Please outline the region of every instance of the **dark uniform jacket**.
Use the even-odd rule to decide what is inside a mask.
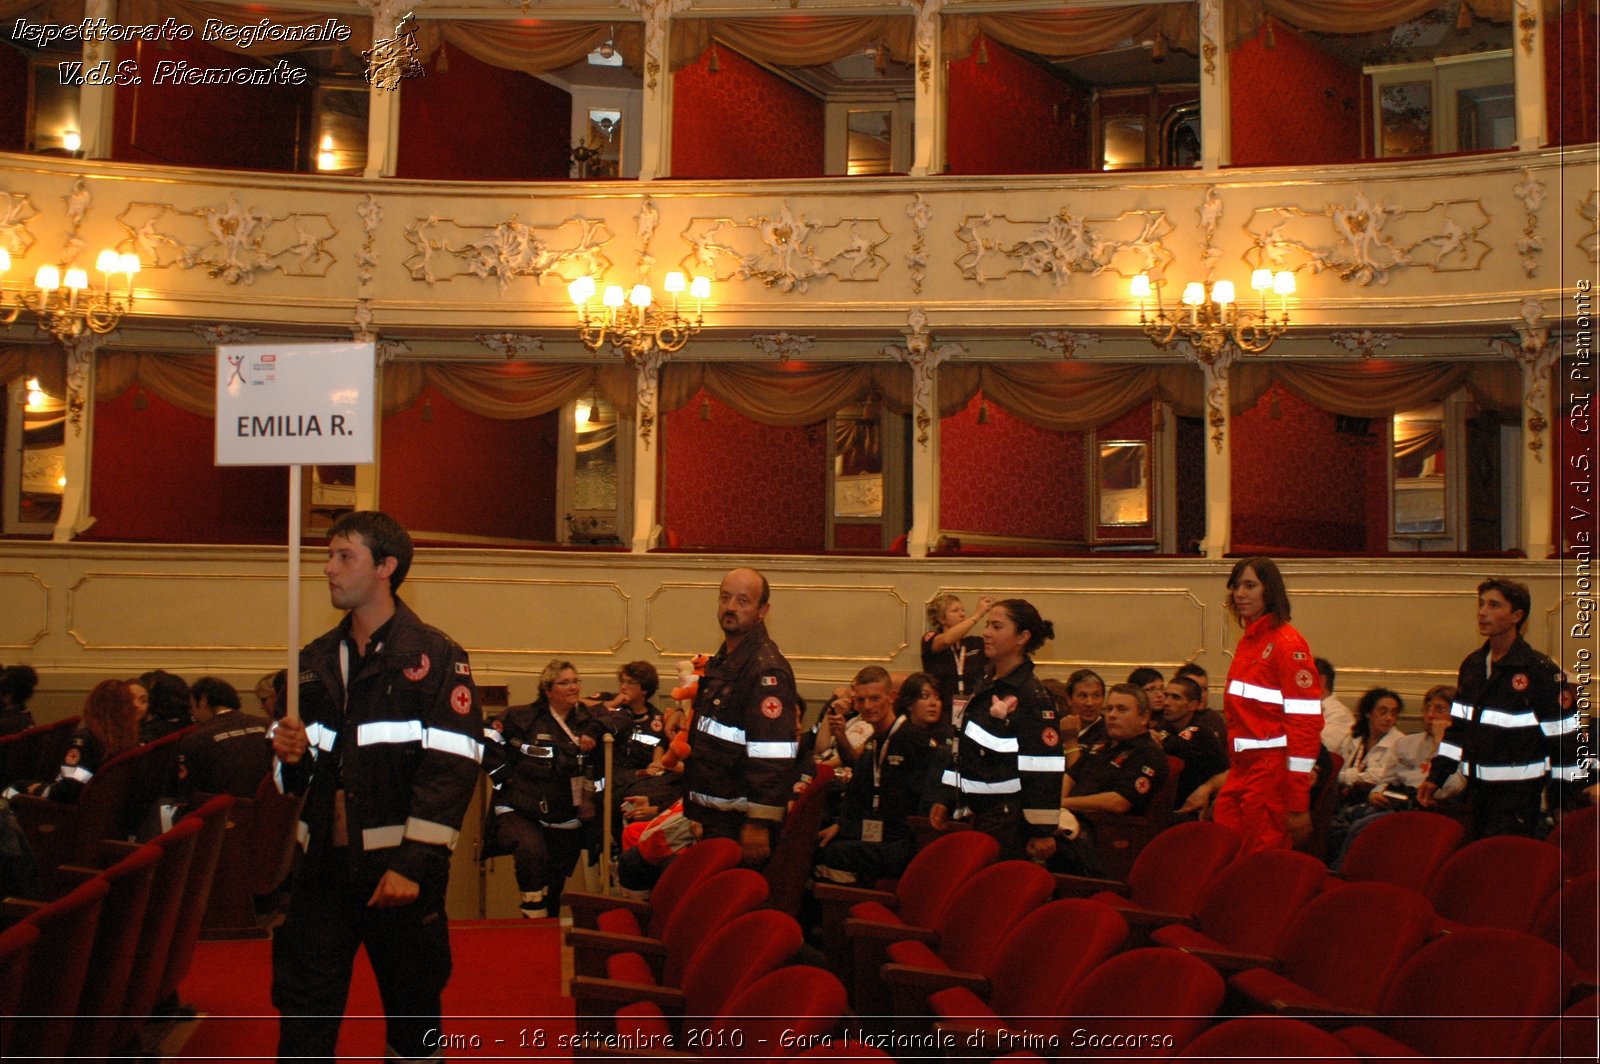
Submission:
[[[1175,801],[1180,806],[1195,789],[1214,776],[1228,769],[1230,764],[1225,745],[1200,719],[1197,712],[1185,727],[1174,730],[1164,722],[1153,727],[1151,733],[1160,744],[1165,754],[1182,760],[1185,764],[1177,785]]]
[[[969,635],[958,644],[940,651],[932,650],[932,640],[939,633],[931,631],[924,634],[921,649],[923,670],[935,678],[947,715],[951,712],[953,700],[958,695],[969,700],[981,681],[988,663],[981,636]]]
[[[658,752],[662,750],[665,742],[665,718],[653,704],[647,702],[645,715],[636,718],[627,706],[610,715],[617,728],[617,737],[613,756],[614,766],[619,782],[627,782],[637,772],[650,766]]]
[[[758,623],[730,653],[725,647],[707,662],[698,686],[689,733],[690,756],[685,764],[685,814],[715,835],[736,836],[746,819],[774,824],[782,820],[795,781],[797,706],[793,673],[786,659],[768,636],[764,624]]]
[[[944,771],[938,802],[952,811],[963,804],[981,816],[998,805],[1019,806],[1028,836],[1049,837],[1058,827],[1060,794],[1065,765],[1060,743],[1055,701],[1034,673],[1033,662],[1026,660],[1002,678],[985,677],[969,704],[955,744],[953,764]]]
[[[1433,759],[1428,779],[1441,786],[1458,768],[1474,788],[1510,783],[1525,787],[1549,781],[1552,806],[1570,803],[1574,791],[1589,782],[1588,766],[1577,756],[1582,720],[1578,711],[1562,708],[1560,701],[1560,672],[1555,663],[1519,637],[1490,671],[1488,642],[1468,656],[1460,667],[1450,724]]]
[[[1142,815],[1147,812],[1152,798],[1164,784],[1169,774],[1167,755],[1151,733],[1145,733],[1120,743],[1106,738],[1085,750],[1084,756],[1068,771],[1074,781],[1070,796],[1079,797],[1110,792],[1118,794],[1130,802],[1129,815]]]
[[[51,800],[75,805],[85,786],[106,761],[105,748],[99,738],[85,728],[79,727],[72,735],[63,756],[56,778],[48,784],[43,795]]]
[[[573,707],[563,725],[550,710],[544,697],[535,703],[509,708],[485,730],[484,766],[495,789],[492,804],[497,815],[511,810],[550,826],[577,826],[580,814],[574,780],[597,780],[601,771],[599,744],[608,729],[604,719],[582,704]],[[594,752],[583,754],[577,741],[586,735],[597,743]]]
[[[448,876],[449,858],[477,780],[482,753],[482,716],[466,652],[444,633],[424,623],[398,598],[395,615],[374,633],[365,656],[358,659],[349,638],[351,617],[301,650],[300,709],[310,745],[307,756],[291,766],[274,761],[279,789],[291,794],[309,788],[301,835],[311,857],[325,856],[333,844],[335,791],[344,789],[349,856],[359,877],[374,882],[390,869],[418,883],[441,882]],[[349,691],[341,672],[341,643],[349,647]]]
[[[911,837],[908,819],[924,813],[939,782],[935,767],[943,764],[951,728],[942,722],[930,728],[912,724],[908,718],[900,717],[885,737],[872,736],[855,758],[846,791],[838,838],[860,839],[864,819],[882,820],[884,842]]]
[[[243,798],[254,798],[263,779],[271,770],[273,759],[271,744],[267,736],[270,722],[265,718],[233,710],[219,710],[213,718],[179,741],[175,768],[176,780],[172,792],[175,797],[186,797],[192,793],[229,794]]]

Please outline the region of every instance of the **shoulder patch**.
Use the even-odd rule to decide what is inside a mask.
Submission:
[[[1296,674],[1295,679],[1296,685],[1302,689],[1308,689],[1312,687],[1314,680],[1311,670],[1302,667]]]
[[[1046,726],[1041,733],[1041,740],[1046,746],[1054,748],[1060,743],[1060,735],[1056,728],[1052,726]]]
[[[465,662],[455,662],[454,667],[455,675],[462,676],[471,676],[471,671],[470,663]]]
[[[781,700],[775,696],[768,696],[761,702],[760,709],[765,718],[776,720],[781,716],[783,707]]]
[[[1137,792],[1141,794],[1145,794],[1149,792],[1151,788],[1151,783],[1150,779],[1144,776],[1140,776],[1135,782],[1134,786]]]
[[[1297,650],[1293,652],[1292,656],[1295,661],[1302,661],[1306,660],[1308,656],[1306,652]]]
[[[470,690],[466,685],[458,684],[452,690],[449,697],[452,710],[458,714],[464,716],[470,713],[472,706],[472,695]]]
[[[298,682],[303,683],[314,681],[316,677],[314,670],[303,670],[299,675]]]
[[[1260,656],[1260,660],[1266,661],[1271,655],[1274,649],[1275,645],[1274,643],[1267,643],[1264,648]]]
[[[1515,673],[1511,680],[1511,685],[1513,689],[1519,692],[1527,690],[1529,686],[1529,679],[1525,673]]]
[[[770,687],[777,686],[778,678],[774,675],[768,674],[760,677],[760,686],[765,687]]]
[[[431,667],[431,662],[427,654],[419,654],[419,660],[416,666],[402,670],[405,678],[413,682],[422,681],[428,674]]]

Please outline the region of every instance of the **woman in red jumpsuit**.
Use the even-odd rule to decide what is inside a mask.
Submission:
[[[1228,579],[1227,611],[1244,627],[1229,670],[1224,697],[1231,761],[1229,775],[1215,801],[1213,819],[1235,830],[1243,840],[1240,855],[1257,850],[1288,847],[1310,835],[1309,790],[1322,730],[1320,678],[1305,639],[1290,624],[1290,602],[1281,574],[1271,558],[1255,557],[1238,561]]]

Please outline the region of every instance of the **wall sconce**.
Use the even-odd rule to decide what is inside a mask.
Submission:
[[[1252,272],[1251,286],[1260,296],[1259,310],[1244,310],[1238,305],[1232,280],[1186,283],[1181,302],[1188,310],[1166,311],[1161,296],[1165,281],[1152,281],[1148,273],[1141,273],[1131,281],[1130,293],[1138,303],[1141,330],[1157,346],[1164,349],[1180,338],[1188,341],[1208,360],[1215,358],[1230,341],[1242,351],[1253,354],[1265,352],[1290,324],[1288,297],[1297,290],[1293,272],[1258,269]],[[1272,318],[1268,306],[1268,291],[1280,296],[1280,315]],[[1153,294],[1156,304],[1154,316],[1149,315],[1148,303]]]
[[[35,276],[33,289],[0,294],[0,325],[14,324],[24,308],[37,316],[41,327],[63,342],[77,338],[87,331],[103,335],[114,329],[133,304],[133,278],[142,268],[138,256],[105,249],[97,257],[96,268],[105,277],[99,292],[90,289],[87,272],[77,266],[41,265]],[[112,294],[112,278],[124,274],[126,278],[126,295],[119,299]],[[0,247],[0,281],[11,268],[10,253]]]
[[[682,273],[675,271],[667,275],[664,286],[671,299],[670,309],[657,304],[648,285],[636,284],[626,296],[620,285],[607,285],[602,297],[603,310],[595,311],[590,308],[596,292],[596,284],[592,276],[584,275],[571,282],[568,291],[579,317],[579,339],[589,351],[597,351],[607,343],[620,350],[631,365],[657,348],[666,353],[678,352],[703,326],[703,303],[710,297],[711,281],[699,275],[688,285]],[[686,290],[696,303],[693,319],[684,316],[679,307],[679,298]]]

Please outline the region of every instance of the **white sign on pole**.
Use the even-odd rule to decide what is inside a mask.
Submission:
[[[323,464],[368,464],[374,461],[374,397],[375,345],[369,342],[285,345],[233,345],[217,347],[215,449],[217,466],[244,466]]]

